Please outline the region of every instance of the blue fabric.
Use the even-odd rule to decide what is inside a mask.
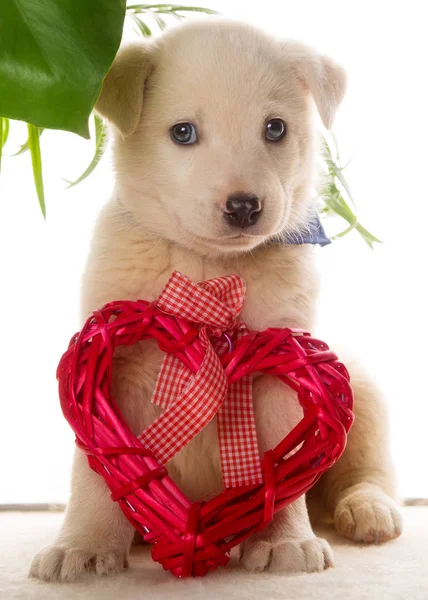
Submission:
[[[311,215],[311,216],[306,227],[300,231],[289,233],[284,233],[280,243],[287,245],[296,245],[307,244],[318,245],[322,247],[331,244],[331,240],[326,234],[316,210]]]

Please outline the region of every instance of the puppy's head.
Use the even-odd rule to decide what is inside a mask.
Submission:
[[[343,70],[327,58],[298,43],[278,41],[253,28],[219,19],[209,19],[204,22],[194,22],[172,29],[157,40],[125,47],[119,54],[106,78],[96,109],[111,122],[116,130],[115,148],[118,194],[137,222],[153,235],[160,236],[205,254],[219,254],[249,250],[284,231],[296,229],[303,221],[308,208],[310,187],[313,182],[314,156],[312,105],[314,101],[324,125],[329,128],[344,93],[345,79]]]

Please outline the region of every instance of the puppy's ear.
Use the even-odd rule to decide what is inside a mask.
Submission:
[[[313,97],[323,123],[327,129],[331,129],[337,109],[341,102],[344,96],[346,88],[346,74],[343,68],[327,56],[317,54],[311,49],[302,45],[297,48],[293,48],[296,52],[295,57],[295,65],[299,77],[305,87],[309,89]]]
[[[124,136],[128,136],[135,131],[140,119],[143,100],[144,84],[152,69],[153,44],[140,42],[128,45],[120,49],[111,67],[104,80],[102,89],[94,109],[101,115],[108,119],[120,132]]]

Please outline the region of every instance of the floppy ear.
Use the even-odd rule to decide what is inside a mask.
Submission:
[[[152,69],[152,56],[153,44],[140,42],[128,45],[120,49],[111,67],[104,80],[102,89],[95,106],[96,111],[111,122],[125,137],[134,132],[140,120],[142,106],[145,81]]]
[[[317,54],[309,48],[301,46],[300,51],[296,57],[296,66],[299,77],[312,94],[314,100],[323,123],[327,129],[331,129],[337,109],[341,102],[344,96],[346,88],[346,74],[343,68],[327,56]]]

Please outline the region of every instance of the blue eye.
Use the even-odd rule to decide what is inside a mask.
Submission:
[[[196,130],[195,126],[191,123],[178,123],[172,127],[171,132],[171,137],[175,143],[183,145],[187,145],[194,144],[198,139]]]
[[[265,132],[265,138],[267,141],[276,142],[281,140],[286,134],[287,130],[287,126],[283,120],[278,118],[275,118],[268,121],[266,125]]]

